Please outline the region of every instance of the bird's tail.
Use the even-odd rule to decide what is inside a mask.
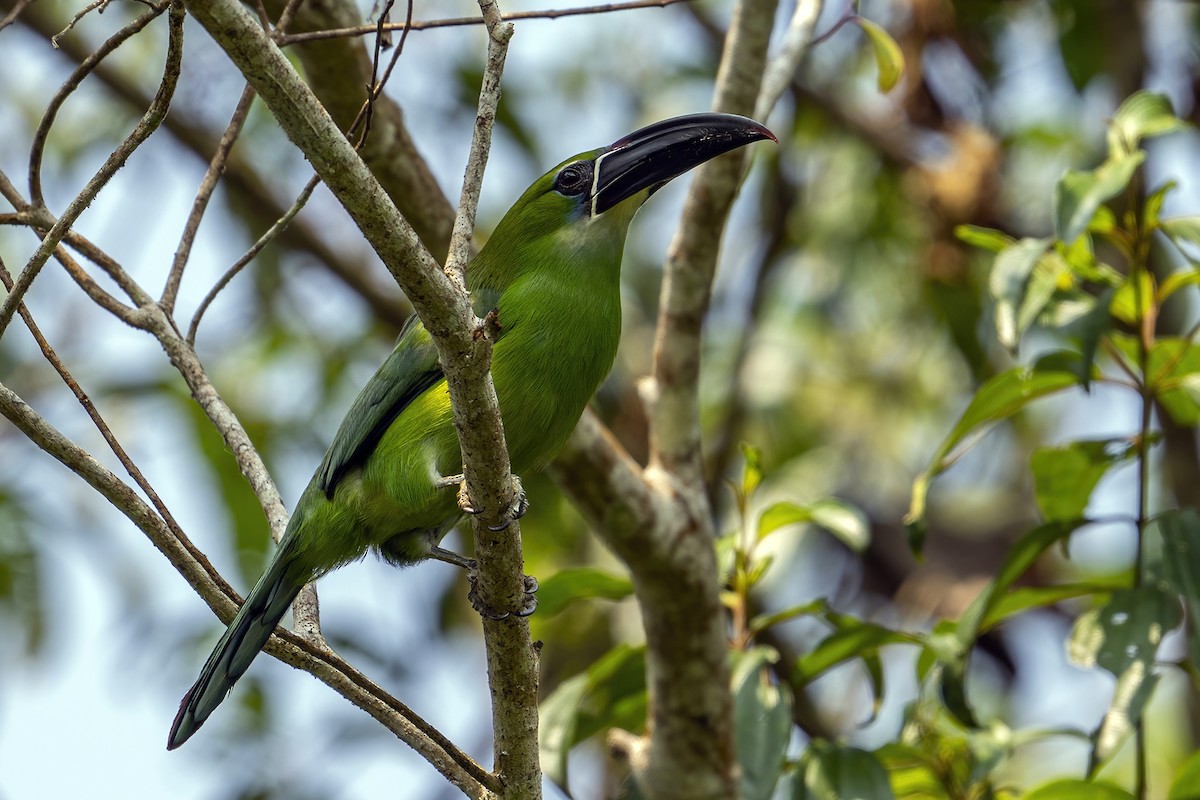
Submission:
[[[167,749],[172,750],[183,744],[205,721],[226,696],[260,651],[311,574],[298,574],[297,540],[290,527],[267,569],[247,596],[243,605],[208,659],[195,683],[183,698],[169,734]]]

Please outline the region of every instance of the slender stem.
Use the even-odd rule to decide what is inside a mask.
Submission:
[[[409,20],[404,23],[390,23],[306,32],[281,36],[279,40],[281,46],[310,41],[371,35],[380,31],[401,30],[420,30],[436,28],[479,25],[484,22],[480,16],[424,21]],[[501,21],[536,19],[554,19],[571,16],[590,15],[643,8],[665,7],[679,3],[691,2],[695,0],[633,0],[629,2],[622,2],[569,9],[551,9],[536,11],[517,12],[501,15]]]
[[[134,130],[117,148],[54,224],[17,278],[0,311],[0,336],[13,318],[16,307],[42,268],[79,217],[132,154],[158,127],[165,117],[179,77],[182,58],[184,9],[182,4],[173,4],[171,8],[167,57],[162,81],[153,101]]]
[[[1139,200],[1141,195],[1140,187],[1135,193],[1134,187],[1137,182],[1130,182],[1133,240],[1129,279],[1133,286],[1135,309],[1145,309],[1139,318],[1138,359],[1138,383],[1142,400],[1140,426],[1136,444],[1138,467],[1136,546],[1133,582],[1136,589],[1143,584],[1145,563],[1146,531],[1150,515],[1150,451],[1154,404],[1157,388],[1150,375],[1150,355],[1155,343],[1158,314],[1157,300],[1153,293],[1145,298],[1146,284],[1141,278],[1149,270],[1150,232],[1145,230],[1145,221]],[[1145,713],[1137,715],[1134,732],[1135,762],[1135,798],[1145,800],[1147,789],[1147,759]]]
[[[225,622],[236,614],[238,596],[197,548],[185,537],[174,535],[137,493],[83,449],[42,418],[14,392],[0,382],[0,413],[42,450],[52,456],[95,489],[145,534]],[[384,725],[425,758],[470,798],[491,798],[500,787],[498,781],[430,725],[370,679],[335,654],[281,628],[263,650],[287,663],[308,671]]]
[[[167,281],[159,302],[169,314],[173,313],[182,278],[199,226],[220,178],[224,171],[231,150],[241,132],[249,113],[255,94],[253,89],[248,83],[244,89],[230,121],[220,140],[199,187],[177,249]]]
[[[61,107],[87,76],[92,73],[106,57],[165,11],[170,3],[162,1],[150,11],[136,18],[113,35],[79,64],[49,102],[33,138],[28,167],[29,188],[34,205],[44,206],[40,175],[45,146],[52,126]],[[58,45],[55,40],[72,27],[80,16],[76,16],[64,31],[51,38],[52,43],[57,49]]]
[[[186,338],[189,345],[194,346],[199,324],[205,312],[218,295],[246,265],[250,263],[278,234],[282,232],[302,209],[321,180],[317,176],[313,176],[290,209],[252,245],[250,249],[224,273],[204,298],[196,311],[190,324]]]

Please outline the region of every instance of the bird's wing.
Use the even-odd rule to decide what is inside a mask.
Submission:
[[[427,331],[414,314],[403,328],[393,351],[364,387],[350,408],[314,477],[315,484],[331,499],[339,481],[346,471],[365,462],[391,423],[417,396],[443,379],[444,375],[438,361],[438,354]]]
[[[436,349],[428,333],[414,314],[405,325],[391,354],[364,387],[350,408],[314,477],[318,488],[331,499],[339,481],[346,471],[364,462],[370,455],[388,427],[412,400],[444,378]],[[475,312],[482,317],[494,308],[501,292],[478,287],[472,294]]]

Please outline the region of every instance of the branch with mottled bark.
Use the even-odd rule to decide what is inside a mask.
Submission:
[[[0,413],[37,445],[85,481],[132,521],[226,623],[232,620],[241,600],[196,547],[186,538],[171,531],[158,514],[138,496],[136,492],[84,450],[40,417],[13,391],[0,382]],[[434,728],[383,689],[340,658],[299,635],[284,632],[273,637],[264,650],[284,662],[313,674],[359,708],[363,709],[431,763],[455,785],[471,798],[491,798],[499,788],[497,780],[455,747]]]
[[[536,800],[542,796],[538,743],[538,658],[526,618],[511,614],[501,619],[483,618],[483,630],[492,702],[495,768],[507,798]],[[498,403],[487,363],[473,360],[464,364],[457,388],[445,363],[462,453],[464,480],[473,503],[490,510],[508,509],[514,501],[514,485]],[[485,167],[500,94],[500,82],[513,25],[502,21],[498,4],[492,0],[478,2],[488,31],[488,49],[472,142],[445,271],[466,296],[465,274]],[[501,610],[521,608],[525,591],[519,520],[511,520],[503,531],[495,531],[482,514],[473,520],[474,552],[477,565],[476,590],[484,607]],[[472,314],[474,330],[489,329]]]
[[[614,730],[609,741],[614,754],[626,761],[646,795],[656,798],[728,798],[737,796],[725,615],[720,601],[712,512],[708,503],[701,456],[698,388],[702,321],[709,303],[722,232],[744,173],[748,153],[738,150],[698,168],[667,261],[655,342],[653,375],[640,386],[650,425],[650,464],[641,470],[592,415],[587,413],[555,465],[555,475],[631,571],[647,637],[647,684],[651,708],[645,737]],[[742,0],[735,7],[718,76],[714,110],[749,115],[756,113],[776,0]],[[800,59],[803,29],[798,24],[779,63],[781,71]]]
[[[483,323],[476,318],[463,287],[452,281],[423,247],[413,227],[401,215],[324,108],[255,19],[235,0],[198,1],[189,3],[189,11],[223,49],[255,89],[289,137],[344,207],[405,291],[435,343],[448,384],[463,453],[464,473],[474,505],[485,510],[477,517],[485,525],[497,527],[513,501],[514,486],[509,476],[498,407],[489,374],[491,347]],[[489,532],[477,541],[477,556],[481,562],[480,597],[485,604],[499,611],[520,609],[523,601],[519,548],[512,550],[516,534]],[[512,766],[516,742],[497,742],[496,748],[506,790],[527,792],[509,796],[534,797],[540,783],[529,778],[527,768]],[[489,580],[485,565],[493,551],[496,547],[501,566],[516,567],[506,580]],[[524,749],[536,754],[536,713],[532,730],[524,719]],[[484,625],[518,631],[524,624],[511,618]],[[504,44],[505,28],[497,26],[491,38],[495,47]],[[532,698],[537,682],[514,687]]]
[[[132,153],[154,132],[165,117],[179,77],[182,54],[183,12],[181,5],[172,5],[167,58],[158,92],[134,130],[114,151],[45,235],[41,243],[16,279],[0,310],[0,336],[6,329],[25,293],[79,216],[85,211],[101,190],[123,165]]]
[[[411,313],[401,294],[385,281],[378,281],[367,271],[374,261],[356,257],[352,250],[333,247],[323,239],[317,226],[301,219],[290,225],[278,239],[283,246],[307,254],[339,278],[367,304],[376,315],[398,329]],[[259,167],[233,152],[226,162],[223,177],[226,188],[238,197],[249,227],[272,224],[287,213],[288,208],[277,199],[272,188],[259,172]],[[192,118],[172,111],[161,127],[170,132],[185,150],[208,163],[219,141]],[[89,74],[108,88],[117,99],[134,108],[145,108],[152,100],[127,73],[101,60]],[[62,28],[62,23],[46,8],[36,4],[22,10],[17,22],[46,39]],[[65,37],[60,41],[59,52],[78,64],[90,58],[91,52],[81,38]],[[390,160],[381,159],[377,166],[397,170],[420,156],[393,151]],[[396,197],[398,203],[415,203],[419,195],[413,194]],[[354,78],[344,69],[330,69],[349,83]],[[449,236],[448,217],[440,235],[445,242]],[[382,128],[377,120],[377,132],[390,138],[392,132]],[[362,84],[354,84],[353,91],[361,93]],[[11,0],[0,0],[1,9]],[[308,9],[313,4],[305,3],[300,8]],[[411,142],[406,134],[399,140]],[[439,204],[448,205],[443,197]],[[394,149],[400,146],[392,139]],[[433,190],[440,191],[434,183]]]

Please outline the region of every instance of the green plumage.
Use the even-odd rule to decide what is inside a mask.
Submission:
[[[613,363],[620,335],[620,264],[627,228],[635,212],[656,187],[707,158],[764,136],[761,126],[739,117],[697,115],[654,125],[609,147],[576,155],[537,180],[510,209],[466,272],[478,315],[494,312],[500,331],[493,350],[492,375],[503,419],[513,473],[520,474],[543,466],[560,448]],[[461,473],[461,460],[447,388],[429,334],[415,317],[401,334],[392,353],[357,397],[299,502],[274,557],[184,699],[167,741],[170,749],[182,744],[207,718],[249,666],[304,584],[375,549],[388,560],[402,565],[422,560],[461,516],[454,486],[439,485],[439,478]],[[722,125],[741,133],[712,143],[712,127]],[[676,139],[663,142],[662,130],[673,133],[683,129],[686,152]]]

